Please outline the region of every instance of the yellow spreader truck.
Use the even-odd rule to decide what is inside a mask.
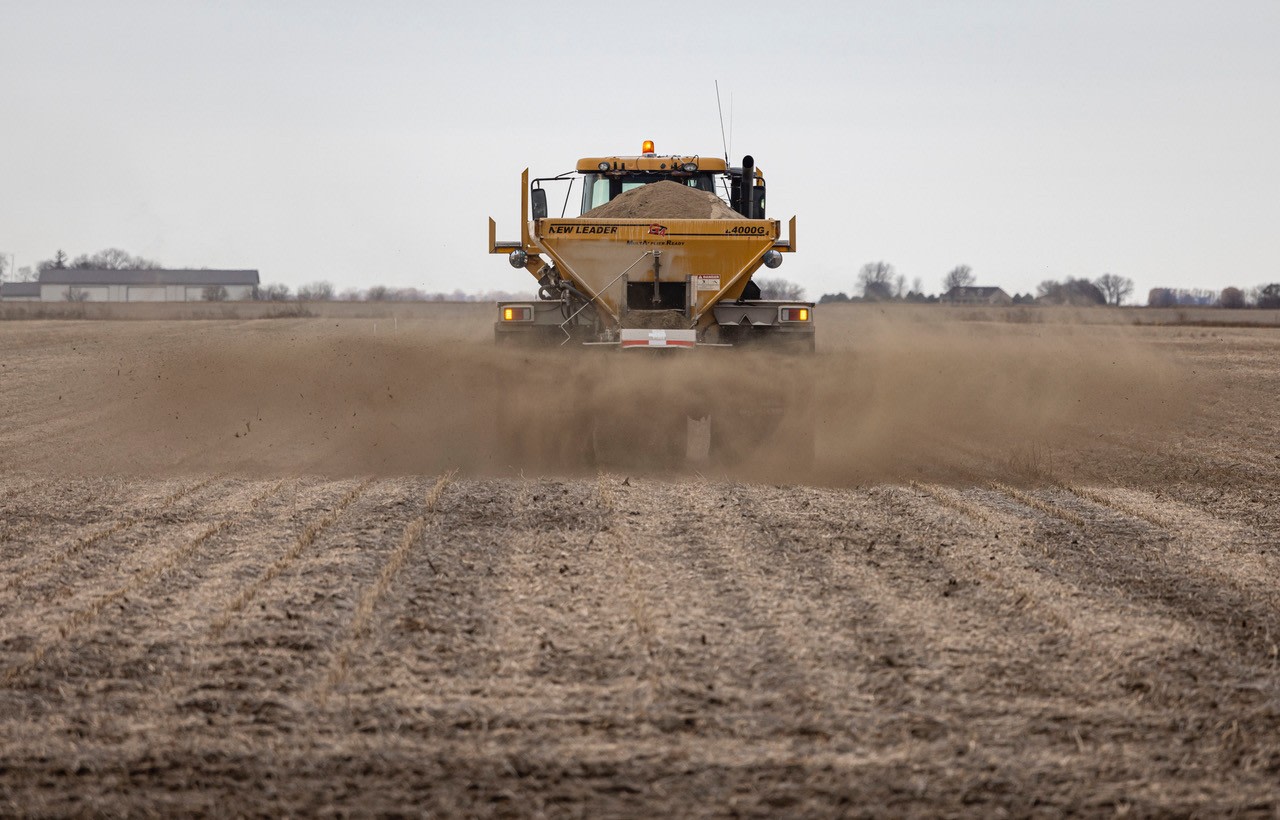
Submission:
[[[622,349],[691,348],[706,345],[770,348],[812,352],[815,338],[812,302],[763,301],[751,277],[762,267],[775,268],[796,248],[796,220],[792,217],[783,238],[780,221],[765,217],[765,178],[749,155],[735,168],[718,158],[656,154],[652,141],[644,141],[640,155],[580,158],[575,172],[530,180],[526,169],[521,182],[521,238],[517,241],[497,241],[495,220],[489,219],[489,253],[507,255],[512,267],[526,269],[539,284],[537,300],[499,303],[494,335],[500,343],[615,346]],[[689,218],[677,198],[666,196],[637,209],[614,209],[628,216],[598,215],[617,199],[632,196],[637,189],[663,182],[676,184],[710,202],[722,193],[729,201],[716,218]],[[563,197],[560,216],[551,216],[548,193],[557,186],[568,187]],[[566,216],[574,185],[580,181],[578,216]]]
[[[647,368],[646,360],[673,365],[657,383],[675,398],[659,402],[636,370],[638,395],[591,413],[585,423],[563,425],[565,440],[556,447],[584,447],[588,460],[606,464],[644,453],[667,465],[678,459],[731,463],[778,454],[790,464],[807,463],[813,456],[812,386],[802,369],[767,354],[812,354],[815,348],[814,304],[810,302],[764,300],[752,276],[763,267],[776,268],[796,247],[796,220],[792,216],[784,238],[780,222],[765,217],[765,178],[749,155],[735,168],[720,158],[658,154],[647,140],[639,155],[582,158],[573,172],[530,180],[527,168],[521,179],[521,233],[519,241],[498,241],[494,219],[489,219],[489,253],[507,255],[511,265],[525,270],[537,280],[537,299],[499,303],[495,334],[498,344],[585,350],[651,351],[653,356],[622,355],[636,368]],[[687,389],[674,390],[683,362],[696,355],[699,375]],[[533,432],[517,422],[504,432],[518,448]],[[640,423],[619,411],[625,406],[653,407]],[[741,359],[731,350],[759,351],[765,358]],[[695,350],[719,347],[733,362]],[[578,183],[577,215],[566,214]],[[561,213],[552,216],[551,191]]]

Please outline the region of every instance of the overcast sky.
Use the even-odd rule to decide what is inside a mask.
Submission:
[[[642,139],[655,139],[659,153],[722,154],[713,82],[719,80],[727,118],[732,100],[734,161],[751,152],[768,177],[770,217],[799,216],[798,249],[777,272],[818,294],[851,290],[861,264],[882,258],[932,292],[954,264],[970,264],[979,282],[1027,292],[1043,279],[1116,273],[1134,278],[1141,296],[1153,285],[1218,288],[1280,280],[1280,0],[1043,0],[737,3],[463,3],[289,0],[245,2],[0,2],[0,250],[27,266],[61,248],[73,255],[115,246],[179,267],[258,268],[265,282],[333,281],[340,289],[377,283],[437,290],[529,289],[532,281],[486,250],[488,215],[497,218],[501,239],[518,237],[519,172],[527,166],[540,176],[570,170],[579,156],[638,152]]]

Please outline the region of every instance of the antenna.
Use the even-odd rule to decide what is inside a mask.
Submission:
[[[722,142],[725,152],[725,157],[726,167],[729,163],[729,153],[728,144],[725,138],[724,120],[718,84],[718,79],[715,83],[717,106],[720,123],[720,128],[722,136]],[[731,110],[731,118],[732,116],[732,108]]]
[[[734,93],[731,92],[730,118],[729,125],[729,143],[726,151],[731,152],[733,132],[734,116]],[[726,154],[726,163],[728,163],[728,153]]]

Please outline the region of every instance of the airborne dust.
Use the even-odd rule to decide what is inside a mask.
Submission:
[[[1061,478],[1088,471],[1094,454],[1119,442],[1163,437],[1192,404],[1176,369],[1125,327],[1093,325],[958,321],[942,310],[893,315],[836,309],[819,317],[819,353],[807,358],[710,349],[656,358],[639,352],[498,349],[480,318],[396,321],[308,319],[219,324],[185,323],[182,336],[127,350],[103,350],[87,366],[67,402],[92,403],[97,423],[76,441],[74,462],[63,465],[78,472],[173,474],[221,471],[259,475],[401,475],[457,469],[474,474],[583,474],[601,469],[702,475],[752,481],[843,485],[881,481],[1033,480],[1050,471]],[[704,464],[683,461],[684,418],[709,414],[731,457]],[[50,461],[66,459],[67,445],[54,439],[38,450]],[[804,428],[813,429],[816,458],[805,459]]]

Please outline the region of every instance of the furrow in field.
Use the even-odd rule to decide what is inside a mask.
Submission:
[[[19,696],[3,706],[53,730],[56,716],[72,702],[88,704],[107,698],[112,702],[103,731],[132,732],[136,714],[161,714],[170,732],[202,731],[207,721],[225,715],[275,709],[283,720],[305,720],[295,713],[285,719],[276,704],[319,667],[315,659],[348,610],[343,602],[371,568],[403,502],[403,492],[383,492],[389,485],[383,482],[364,495],[354,510],[318,540],[316,551],[303,556],[292,572],[310,563],[308,579],[261,601],[227,643],[209,642],[209,623],[220,607],[294,544],[300,530],[332,509],[351,486],[307,479],[283,482],[286,489],[246,512],[243,492],[230,492],[225,515],[240,511],[241,522],[210,541],[196,555],[149,586],[134,590],[124,607],[112,608],[108,615],[87,626],[72,649],[43,659],[41,680],[62,680],[57,689],[42,689],[38,698]],[[384,495],[380,504],[365,503]]]
[[[1058,554],[1064,565],[1072,565],[1082,584],[1097,585],[1130,596],[1147,606],[1161,608],[1216,630],[1225,643],[1220,648],[1273,658],[1277,653],[1277,641],[1280,634],[1280,607],[1276,606],[1278,593],[1265,577],[1255,577],[1248,565],[1259,557],[1247,554],[1239,564],[1215,540],[1221,528],[1216,526],[1187,538],[1089,498],[1060,488],[1025,491],[996,485],[997,490],[1020,505],[1043,512],[1071,526],[1075,534],[1059,542]],[[1100,498],[1106,491],[1087,490]]]
[[[486,629],[495,652],[484,685],[454,704],[519,725],[532,721],[586,719],[593,701],[603,707],[604,721],[634,721],[651,691],[641,642],[646,616],[637,614],[623,579],[624,568],[617,562],[617,544],[608,533],[612,501],[605,484],[536,479],[504,484],[509,512],[504,520],[492,520],[466,534],[467,539],[494,545],[488,553],[490,579],[482,578],[484,595],[491,601],[492,619]],[[468,692],[464,678],[442,681],[451,696]]]
[[[136,503],[136,490],[132,482],[119,478],[69,478],[58,481],[29,480],[25,483],[31,492],[20,490],[14,494],[17,498],[0,517],[0,558],[5,572],[43,554],[50,546],[49,542],[82,535],[85,530],[114,520],[120,507]]]
[[[1183,446],[1165,443],[1150,444],[1130,441],[1122,437],[1113,437],[1107,441],[1110,446],[1130,453],[1154,486],[1175,488],[1179,485],[1197,486],[1210,485],[1217,489],[1228,488],[1244,491],[1256,489],[1274,489],[1280,481],[1280,467],[1271,460],[1236,456],[1223,456],[1218,448],[1186,450]],[[1115,450],[1110,459],[1100,465],[1100,469],[1114,474]]]
[[[735,734],[756,744],[783,734],[796,743],[811,743],[845,733],[875,704],[875,671],[860,662],[860,651],[824,642],[814,634],[820,621],[832,613],[819,614],[812,599],[824,581],[810,574],[788,554],[788,536],[759,527],[743,505],[753,488],[740,486],[710,486],[688,483],[655,486],[637,499],[644,513],[639,520],[655,531],[650,560],[682,567],[699,583],[690,594],[697,616],[684,639],[686,674],[709,685],[705,698],[715,704],[714,715]],[[849,611],[858,609],[859,601],[846,600]]]
[[[1189,759],[1204,767],[1219,765],[1225,753],[1261,764],[1271,759],[1257,734],[1250,743],[1239,737],[1221,738],[1236,718],[1267,733],[1276,721],[1266,715],[1266,691],[1252,690],[1232,698],[1229,715],[1205,714],[1219,696],[1212,686],[1196,689],[1193,677],[1204,663],[1202,637],[1195,628],[1161,612],[1149,612],[1124,600],[1074,594],[1072,580],[1056,577],[1051,560],[1016,573],[1012,584],[983,577],[992,553],[1017,566],[1028,540],[1016,529],[997,540],[994,533],[1027,524],[982,510],[982,529],[956,528],[947,515],[932,527],[918,494],[889,487],[869,492],[880,504],[863,508],[855,519],[843,501],[826,492],[799,490],[786,495],[755,487],[753,508],[768,528],[804,542],[813,525],[854,519],[872,552],[828,551],[822,574],[874,602],[899,646],[894,660],[903,677],[893,696],[879,700],[877,713],[863,727],[872,738],[903,726],[924,743],[913,765],[927,771],[945,764],[948,746],[970,744],[990,753],[1001,778],[1022,785],[1044,805],[1069,804],[1074,784],[1052,776],[1065,765],[1077,772],[1107,772],[1108,781],[1144,775],[1128,750],[1134,742],[1161,732],[1168,736],[1170,707],[1176,704],[1187,722],[1177,734]],[[1255,773],[1225,785],[1214,774],[1191,785],[1224,801],[1243,792],[1266,795],[1266,781]],[[848,627],[824,637],[818,619],[814,637],[837,643],[857,629]],[[1177,763],[1160,769],[1160,787],[1183,776]],[[1192,678],[1162,682],[1161,671],[1173,663]],[[971,500],[952,496],[942,510],[967,508]],[[791,585],[800,596],[816,598],[814,590],[796,582]],[[958,766],[985,765],[983,751]],[[1018,748],[1016,767],[1001,748]],[[1035,577],[1037,568],[1049,576],[1048,584]],[[1114,799],[1123,799],[1124,789],[1114,786]],[[773,562],[781,571],[790,568],[781,560]],[[1164,798],[1153,788],[1149,799]],[[1114,663],[1132,660],[1118,671]]]
[[[220,637],[247,606],[267,587],[315,543],[317,538],[333,525],[373,482],[373,479],[364,479],[354,484],[334,507],[306,524],[288,549],[260,575],[236,594],[213,619],[210,625],[210,635],[214,638]]]
[[[153,501],[145,498],[131,510],[117,515],[113,520],[96,525],[88,531],[58,545],[48,555],[38,554],[23,567],[10,567],[9,577],[0,585],[0,591],[17,595],[34,580],[53,573],[64,564],[84,552],[144,522],[157,522],[169,517],[174,507],[184,500],[201,492],[219,480],[217,476],[186,484]],[[178,512],[175,517],[182,518],[188,517],[190,513]],[[78,575],[77,580],[84,580],[84,575]],[[204,503],[220,499],[206,499]]]
[[[89,547],[77,549],[77,541],[69,541],[70,550],[48,553],[32,549],[32,555],[15,574],[17,579],[0,602],[0,614],[25,641],[33,629],[53,623],[94,602],[104,589],[119,586],[141,572],[147,572],[155,563],[157,550],[194,538],[212,523],[226,517],[226,505],[248,500],[254,490],[240,481],[211,484],[168,509],[163,515],[141,516],[132,526],[118,530],[109,523],[106,531],[82,526],[78,532],[105,535]],[[132,484],[140,497],[157,501],[173,494],[173,482],[131,482],[120,478],[121,483]],[[112,505],[100,504],[89,514],[97,522],[112,521]]]
[[[439,478],[424,498],[425,510],[406,525],[394,550],[388,554],[375,581],[366,587],[361,594],[341,645],[328,662],[328,673],[317,684],[315,696],[322,707],[330,692],[341,686],[350,672],[352,656],[358,642],[369,640],[371,623],[380,600],[386,596],[428,528],[434,528],[438,525],[437,508],[442,496],[454,479],[454,473],[447,473]]]
[[[12,505],[0,509],[0,515],[7,516],[13,513],[16,507],[32,497],[38,497],[54,482],[49,479],[43,479],[15,473],[3,476],[3,489],[0,489],[0,502],[5,502],[8,506],[13,499]]]
[[[179,620],[195,651],[174,659],[162,675],[156,696],[172,709],[177,725],[197,731],[213,722],[226,732],[242,731],[250,724],[297,725],[313,720],[313,700],[304,695],[321,681],[355,611],[361,589],[374,581],[407,522],[419,514],[428,483],[418,479],[382,480],[368,485],[324,530],[316,530],[313,542],[282,567],[281,559],[297,548],[299,535],[339,510],[354,491],[351,483],[325,482],[308,487],[303,503],[295,506],[284,523],[278,517],[270,529],[257,531],[254,540],[225,550],[218,565],[207,570],[209,579],[191,592],[198,604],[179,613]],[[211,623],[250,585],[258,584],[275,569],[275,575],[216,637],[210,634]]]
[[[1213,687],[1186,686],[1200,674],[1203,647],[1214,644],[1215,635],[1198,622],[1090,584],[1081,584],[1063,563],[1059,540],[1076,537],[1071,530],[1045,531],[1031,516],[1021,516],[988,503],[982,491],[962,490],[934,485],[913,485],[923,499],[906,499],[921,522],[957,535],[941,553],[960,578],[968,576],[983,583],[992,595],[1000,595],[1011,616],[1031,617],[1066,630],[1076,653],[1070,663],[1082,671],[1092,670],[1101,684],[1116,686],[1162,708],[1204,708],[1223,699],[1223,695]],[[1118,542],[1107,549],[1121,550],[1129,546]],[[946,511],[959,512],[962,518],[948,515]],[[1169,674],[1180,667],[1184,674]]]
[[[520,521],[555,526],[553,512],[562,495],[543,483],[536,510],[522,509],[518,481],[458,481],[438,497],[417,546],[411,549],[391,584],[380,594],[360,639],[338,644],[337,652],[347,651],[347,670],[321,705],[329,719],[356,732],[357,743],[376,735],[381,741],[400,737],[411,743],[418,737],[463,734],[505,719],[503,704],[519,702],[536,694],[536,688],[514,693],[495,692],[494,671],[511,661],[511,653],[499,646],[496,623],[505,617],[506,605],[500,587],[506,583],[505,558],[517,537]],[[415,515],[422,517],[432,484],[415,488]],[[400,523],[398,547],[414,515]],[[371,572],[369,584],[379,576]]]
[[[190,559],[206,542],[241,522],[240,513],[224,517],[203,529],[191,539],[158,555],[146,568],[133,574],[127,582],[96,598],[87,605],[77,609],[54,625],[41,630],[33,648],[23,658],[0,673],[0,681],[10,683],[20,676],[33,670],[50,650],[65,642],[75,640],[82,629],[100,617],[107,607],[127,602],[128,596],[151,583],[183,562]],[[251,511],[280,490],[281,482],[254,496],[248,503],[247,510]]]

